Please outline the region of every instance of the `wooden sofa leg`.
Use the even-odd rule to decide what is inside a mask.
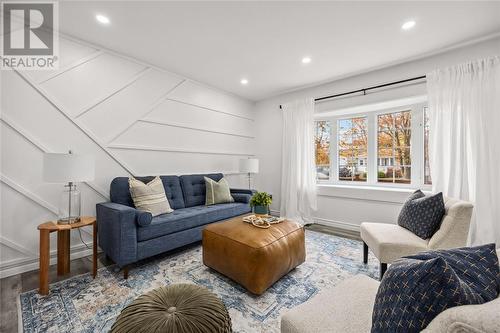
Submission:
[[[368,246],[364,241],[363,244],[363,263],[366,264],[367,264],[368,260]]]
[[[129,271],[129,266],[125,266],[124,268],[123,266],[123,275],[124,279],[128,279]]]
[[[383,276],[385,273],[387,269],[387,264],[385,263],[380,263],[380,280],[382,280]]]

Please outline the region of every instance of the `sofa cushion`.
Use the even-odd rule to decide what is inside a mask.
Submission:
[[[167,198],[172,209],[180,209],[185,207],[184,200],[180,183],[178,176],[160,176],[164,187]],[[111,182],[110,191],[110,198],[112,202],[132,207],[135,207],[131,197],[129,188],[128,177],[117,177]],[[134,177],[144,183],[147,183],[154,179],[154,176],[146,176],[142,177]]]
[[[165,214],[154,217],[149,225],[138,228],[138,241],[143,241],[170,234],[199,226],[221,220],[240,215],[250,212],[250,208],[248,204],[238,203],[230,203],[207,206],[195,206],[176,210],[169,214]]]
[[[340,282],[334,288],[323,290],[317,295],[308,301],[289,310],[281,317],[281,333],[341,332],[344,333],[352,333],[369,332],[371,327],[371,314],[377,290],[379,286],[379,282],[364,275],[357,275]]]
[[[445,208],[443,196],[441,192],[434,195],[426,196],[422,191],[417,190],[407,199],[402,208],[398,218],[398,224],[403,227],[411,231],[416,235],[423,239],[429,239],[439,229],[443,217],[445,213]]]
[[[183,175],[179,177],[182,188],[184,199],[185,207],[189,207],[205,205],[206,199],[206,187],[204,177],[206,177],[218,182],[224,176],[220,173],[213,174],[205,174]]]
[[[461,305],[479,304],[491,301],[498,296],[499,288],[499,270],[497,257],[494,244],[490,244],[476,247],[424,252],[399,260],[389,267],[382,280],[377,294],[373,311],[373,320],[372,332],[419,332],[427,326],[438,314],[449,308]]]

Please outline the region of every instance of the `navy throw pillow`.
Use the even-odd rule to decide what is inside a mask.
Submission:
[[[372,318],[372,333],[385,332],[420,332],[441,312],[452,307],[470,304],[480,304],[491,301],[498,297],[500,289],[500,270],[494,243],[483,246],[446,250],[424,252],[401,259],[392,264],[384,275],[377,293]]]
[[[434,233],[439,229],[443,217],[445,213],[445,209],[443,196],[441,192],[435,195],[427,196],[421,191],[417,190],[405,201],[398,218],[398,224],[414,233],[416,235],[423,239],[431,238]]]

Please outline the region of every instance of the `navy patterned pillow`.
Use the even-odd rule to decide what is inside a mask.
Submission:
[[[443,217],[445,213],[445,209],[443,196],[441,192],[431,196],[426,196],[422,191],[417,190],[407,199],[402,208],[398,218],[398,224],[414,233],[416,235],[423,239],[428,239],[439,229]]]
[[[389,267],[382,280],[376,298],[372,318],[372,333],[385,332],[418,332],[425,328],[439,313],[449,308],[461,305],[474,304],[479,304],[491,301],[497,297],[500,290],[500,270],[494,243],[476,247],[424,252],[398,260]]]

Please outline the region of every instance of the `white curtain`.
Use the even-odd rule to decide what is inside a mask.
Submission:
[[[443,191],[443,195],[472,201],[475,207],[468,242],[473,245],[495,242],[500,247],[500,57],[495,57],[466,63],[427,74],[427,82],[429,105],[430,131],[430,161],[433,192]]]
[[[312,223],[312,215],[316,208],[317,197],[316,196],[316,182],[314,140],[314,99],[309,98],[295,101],[282,105],[283,119],[282,162],[281,199],[280,212],[281,216],[292,219],[303,224],[308,223]]]

